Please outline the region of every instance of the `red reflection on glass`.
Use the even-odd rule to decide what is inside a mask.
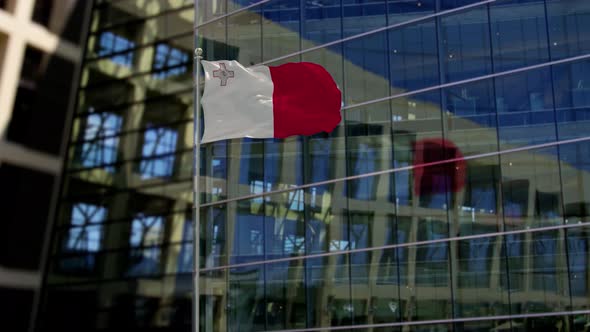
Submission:
[[[443,193],[449,191],[456,192],[462,189],[465,184],[466,163],[460,150],[455,144],[448,140],[440,138],[429,138],[414,142],[414,156],[413,160],[414,170],[414,190],[416,195],[426,195],[439,193]],[[446,163],[439,163],[445,160],[454,160]]]

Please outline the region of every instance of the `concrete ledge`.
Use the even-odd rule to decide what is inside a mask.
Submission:
[[[0,287],[7,287],[25,289],[39,289],[41,281],[41,274],[37,271],[32,271],[13,269],[9,269],[5,267],[0,266]]]
[[[18,144],[0,141],[0,163],[5,162],[26,168],[35,170],[55,175],[60,174],[63,163],[59,157],[30,149]]]

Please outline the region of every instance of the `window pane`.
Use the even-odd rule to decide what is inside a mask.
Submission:
[[[266,233],[265,254],[269,257],[277,258],[304,254],[306,249],[305,234],[305,202],[303,189],[299,189],[258,199],[265,202],[266,213],[265,222]],[[282,140],[264,140],[264,186],[264,191],[277,190],[285,188],[292,188],[303,184],[302,138],[293,137]]]
[[[265,265],[265,291],[266,297],[265,302],[266,330],[305,328],[307,321],[306,316],[308,308],[306,304],[307,294],[307,290],[304,283],[305,279],[303,273],[305,261],[300,260],[290,262],[269,264]]]
[[[228,143],[223,141],[210,144],[206,147],[206,154],[209,158],[200,161],[206,165],[201,166],[201,171],[204,171],[207,178],[203,187],[202,185],[200,190],[206,194],[205,201],[206,202],[214,201],[220,199],[224,199],[228,197],[228,188],[230,188],[227,184],[229,158],[228,157]]]
[[[441,0],[440,9],[443,10],[447,10],[465,6],[480,2],[482,1],[480,0]]]
[[[95,253],[102,249],[103,231],[103,222],[107,217],[107,212],[106,208],[95,205],[83,203],[77,203],[72,206],[71,215],[71,222],[67,237],[64,241],[63,246],[63,252],[80,254],[77,259],[65,260],[61,266],[62,269],[70,271],[93,271],[96,266],[96,261],[97,255]]]
[[[262,5],[263,17],[262,28],[263,50],[263,60],[265,61],[299,51],[300,47],[299,33],[300,29],[300,0],[277,0]]]
[[[154,61],[152,67],[152,69],[157,72],[153,74],[155,78],[165,78],[169,76],[179,75],[187,72],[188,68],[188,63],[190,60],[189,53],[165,44],[158,44],[155,48]]]
[[[561,190],[556,148],[545,148],[547,149],[532,150],[516,153],[512,153],[501,156],[502,163],[503,189],[503,205],[506,229],[522,229],[555,225],[559,225],[563,223],[562,215]]]
[[[499,158],[497,157],[488,157],[471,160],[466,163],[466,170],[464,186],[461,190],[457,192],[453,198],[456,203],[452,205],[456,207],[450,218],[458,220],[458,229],[453,232],[463,236],[476,234],[496,232],[501,231],[503,221],[500,194],[500,184],[501,180]]]
[[[226,13],[226,0],[210,0],[208,1],[196,1],[197,6],[197,12],[199,13],[199,17],[196,18],[196,23],[200,24],[216,17],[222,15]]]
[[[509,304],[509,290],[497,287],[499,281],[506,278],[506,270],[500,268],[500,261],[505,259],[498,254],[502,246],[502,237],[484,237],[454,242],[450,245],[456,245],[457,259],[457,265],[453,266],[457,285],[454,293],[455,303],[455,317],[475,317],[503,315],[510,315]],[[479,226],[477,230],[472,230],[474,234],[490,232],[485,226]]]
[[[584,60],[570,63],[552,66],[554,82],[555,99],[559,138],[564,139],[587,136],[590,117],[590,61]]]
[[[150,128],[145,131],[142,152],[142,157],[144,158],[140,163],[140,173],[143,179],[147,179],[155,177],[166,177],[171,176],[174,171],[174,165],[175,157],[172,153],[176,150],[177,138],[177,132],[166,128]]]
[[[446,125],[447,133],[446,138],[455,145],[456,145],[462,156],[466,156],[498,151],[496,128],[496,111],[494,103],[494,95],[493,82],[490,80],[485,80],[462,85],[454,86],[443,90],[443,96],[447,112],[444,112],[444,124]]]
[[[317,44],[321,44],[340,39],[342,38],[342,29],[341,0],[324,0],[320,1],[304,1],[304,20],[301,22],[302,26],[303,50]]]
[[[558,59],[590,53],[590,3],[586,1],[556,0],[547,0],[547,16],[549,27],[550,50],[552,59]]]
[[[83,138],[86,142],[82,144],[79,154],[79,162],[82,167],[92,167],[99,166],[116,162],[118,151],[119,137],[114,135],[121,130],[122,119],[120,115],[109,113],[99,113],[95,114],[90,114],[86,119],[86,123]],[[114,171],[113,166],[107,166],[105,169],[110,172]]]
[[[447,319],[452,317],[452,306],[449,268],[448,242],[430,244],[408,247],[408,264],[400,263],[408,272],[408,278],[414,278],[400,293],[402,300],[402,305],[406,308],[403,312],[402,321]],[[417,232],[420,236],[419,240],[432,240],[442,237],[446,237],[446,226],[437,222],[421,221]]]
[[[524,67],[547,61],[549,57],[547,42],[548,42],[545,12],[545,7],[542,1],[531,1],[525,5],[518,0],[507,0],[494,3],[490,5],[490,18],[492,38],[494,71],[497,72],[508,70],[520,67]]]
[[[376,29],[385,26],[386,22],[386,0],[342,0],[342,7],[343,25],[344,37],[355,35],[364,32]]]
[[[227,44],[227,31],[226,20],[217,20],[219,21],[212,22],[206,25],[199,27],[197,31],[198,43],[203,50],[203,58],[211,61],[228,59],[230,55],[234,57],[237,56],[237,49]],[[199,4],[204,3],[200,1]]]
[[[580,227],[566,231],[569,275],[569,281],[571,289],[572,302],[573,310],[585,310],[589,304],[589,289],[588,285],[589,269],[589,263],[588,259],[590,250],[588,227]]]
[[[496,106],[498,111],[499,127],[500,149],[508,149],[516,146],[546,143],[556,139],[555,118],[553,103],[552,85],[549,83],[551,74],[548,69],[540,69],[496,78],[495,82],[496,96]]]
[[[227,43],[235,48],[227,51],[235,51],[234,54],[227,54],[228,59],[235,59],[243,65],[247,67],[262,62],[261,19],[261,5],[248,10],[232,15],[227,18]]]
[[[134,52],[129,50],[135,47],[135,42],[132,41],[124,37],[108,31],[100,34],[98,41],[98,47],[97,56],[104,56],[116,53],[118,54],[110,56],[111,61],[116,64],[128,67],[132,66],[134,59]]]
[[[389,58],[391,69],[391,82],[392,94],[401,93],[439,84],[439,63],[436,36],[435,20],[431,20],[423,23],[407,26],[397,29],[389,30]]]
[[[350,41],[344,43],[345,64],[344,69],[345,85],[344,98],[346,105],[353,105],[362,102],[371,100],[389,95],[389,90],[388,69],[387,65],[388,59],[386,45],[387,34],[382,32]]]
[[[458,14],[443,17],[440,19],[441,31],[440,40],[441,46],[440,55],[443,60],[442,64],[445,82],[450,82],[485,75],[491,73],[492,69],[491,65],[488,12],[487,7],[483,6],[472,10]]]
[[[588,197],[588,189],[590,185],[590,175],[588,172],[590,169],[590,143],[586,142],[581,143],[562,145],[559,148],[561,159],[560,163],[561,177],[563,183],[564,215],[566,223],[576,223],[589,221],[590,213],[590,197]]]
[[[440,103],[440,91],[435,91],[407,97],[393,99],[391,103],[392,115],[392,130],[394,148],[392,168],[406,167],[422,163],[425,157],[424,148],[425,139],[435,140],[442,137],[442,129]],[[445,203],[439,204],[437,208],[441,208],[446,202],[446,193],[440,189],[446,189],[444,181],[436,181],[444,186],[434,190],[429,190],[421,193],[420,187],[423,179],[420,174],[424,174],[424,168],[407,171],[397,172],[393,174],[395,186],[395,194],[393,198],[395,202],[398,215],[409,216],[414,215],[413,204],[419,204],[427,196],[436,193]],[[437,172],[432,172],[430,167],[426,175],[431,178]],[[440,144],[435,144],[435,150],[440,150]],[[437,153],[438,159],[445,156]]]
[[[370,106],[350,109],[345,112],[345,121],[347,130],[348,170],[348,175],[360,175],[377,171],[388,169],[392,163],[391,158],[391,139],[389,102],[374,104]],[[389,176],[388,175],[369,177],[349,181],[347,188],[349,197],[356,200],[373,201],[388,200],[390,187],[388,182]]]
[[[131,252],[131,265],[126,274],[130,276],[149,275],[159,273],[160,269],[161,251],[160,245],[162,244],[164,230],[163,223],[163,218],[160,216],[148,216],[140,213],[131,223],[131,233],[129,241],[130,246],[134,248]]]
[[[241,268],[235,268],[229,271],[228,286],[229,293],[228,304],[228,330],[232,330],[261,331],[265,330],[265,316],[266,310],[264,294],[265,283],[264,274],[264,265],[257,265]]]
[[[390,25],[407,21],[421,16],[425,16],[434,13],[436,6],[435,7],[436,0],[387,0],[388,12],[389,13],[388,20],[388,24]]]
[[[505,238],[508,246],[506,250],[508,261],[508,280],[511,290],[511,314],[558,311],[565,310],[569,303],[569,285],[567,275],[567,258],[564,245],[563,231],[546,231],[531,233],[519,237],[521,242],[519,250],[515,250],[510,247],[518,244],[509,238]]]

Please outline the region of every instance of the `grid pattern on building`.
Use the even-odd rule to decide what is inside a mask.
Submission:
[[[358,331],[583,331],[590,322],[589,236],[590,144],[587,139],[590,104],[590,2],[578,0],[314,0],[221,1],[197,1],[195,33],[206,60],[235,59],[246,65],[309,61],[323,65],[332,75],[343,92],[343,121],[333,133],[279,140],[232,140],[204,145],[201,150],[201,266],[200,327],[202,331],[325,331],[347,329]],[[97,1],[79,95],[58,226],[55,231],[44,306],[47,325],[66,329],[190,329],[192,238],[191,212],[193,3],[180,1],[118,1]],[[390,169],[402,170],[346,180],[339,179]],[[409,166],[450,159],[445,165],[413,168]],[[75,325],[59,314],[77,312]],[[63,304],[64,296],[77,304]]]
[[[86,331],[102,329],[118,329],[139,330],[160,327],[187,330],[191,323],[191,254],[189,237],[192,200],[191,185],[193,132],[192,127],[192,62],[194,9],[193,1],[171,0],[128,0],[106,1],[93,1],[88,38],[86,43],[65,165],[62,188],[51,245],[37,330]]]
[[[38,0],[2,0],[0,4],[0,227],[0,309],[3,319],[2,326],[14,332],[27,330],[34,314],[34,309],[41,285],[45,239],[53,211],[54,193],[63,162],[62,146],[67,117],[70,112],[69,102],[75,87],[72,82],[81,60],[82,49],[80,45],[81,30],[78,25],[74,31],[71,26],[82,24],[86,3],[78,0],[62,1]]]

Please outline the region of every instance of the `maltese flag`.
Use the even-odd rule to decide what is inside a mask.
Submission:
[[[322,132],[330,132],[341,122],[341,93],[330,74],[320,65],[305,62],[284,64],[279,66],[258,66],[246,68],[236,61],[203,61],[202,62],[205,74],[205,87],[201,102],[204,113],[204,134],[200,142],[204,143],[227,139],[244,137],[259,138],[283,138],[294,135],[310,135]]]

